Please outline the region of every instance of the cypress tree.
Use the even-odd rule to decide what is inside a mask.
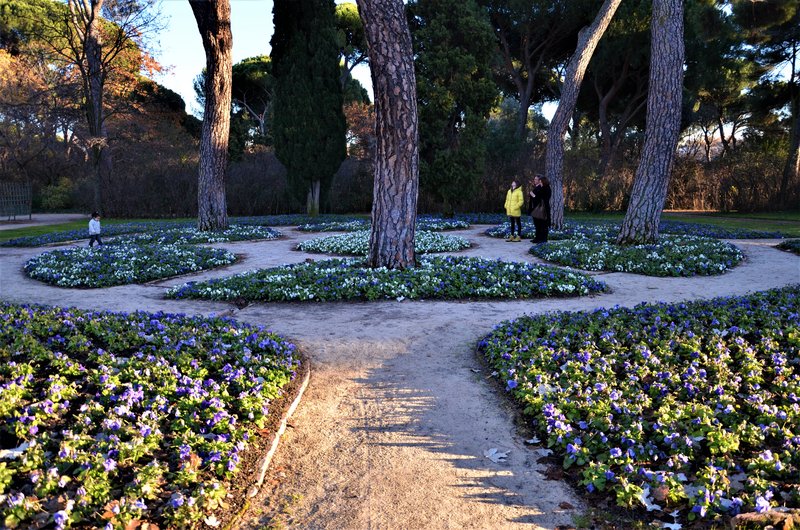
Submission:
[[[314,215],[319,214],[320,201],[324,204],[333,176],[346,156],[346,123],[342,108],[342,93],[339,78],[338,50],[333,0],[275,0],[273,9],[275,30],[271,41],[273,74],[275,78],[274,113],[273,131],[276,157],[286,166],[291,192],[298,201],[306,200],[307,213]]]

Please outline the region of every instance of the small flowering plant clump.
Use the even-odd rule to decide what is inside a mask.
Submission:
[[[224,503],[233,478],[239,473],[243,452],[252,446],[256,431],[264,427],[271,401],[279,397],[300,367],[295,346],[262,329],[243,325],[229,319],[143,313],[122,314],[1,304],[0,309],[0,434],[0,524],[5,528],[78,527],[133,528],[137,521],[155,524],[162,528],[192,527]]]
[[[684,512],[688,519],[734,515],[741,511],[764,511],[775,505],[800,506],[800,364],[800,285],[751,295],[682,304],[644,304],[631,309],[600,309],[590,312],[562,312],[522,318],[500,324],[478,344],[500,378],[575,479],[590,491],[608,491],[620,506]]]
[[[205,282],[192,282],[167,290],[167,297],[219,300],[243,299],[257,301],[328,301],[345,300],[410,299],[517,298],[572,296],[584,295],[605,290],[606,285],[586,275],[563,269],[527,263],[506,262],[475,258],[445,256],[420,258],[418,267],[402,270],[370,269],[357,259],[334,259],[265,269]]]
[[[778,249],[791,252],[800,255],[800,239],[791,239],[782,242],[776,246]]]
[[[81,247],[46,252],[27,261],[23,269],[29,277],[50,284],[62,287],[94,288],[145,282],[212,268],[236,262],[236,256],[225,250],[192,246],[168,244],[163,246],[130,244],[108,244],[93,248]]]
[[[328,236],[304,241],[298,245],[297,249],[306,252],[325,253],[347,255],[364,256],[368,253],[370,232],[366,230],[362,230],[345,234]],[[420,230],[415,233],[414,243],[416,252],[421,254],[439,252],[453,252],[463,250],[470,247],[469,241],[463,237]]]
[[[688,276],[721,274],[739,264],[744,257],[741,251],[732,244],[713,239],[690,236],[678,236],[662,235],[656,244],[621,246],[610,240],[598,238],[579,238],[556,241],[534,246],[530,249],[530,253],[540,258],[560,264],[582,269],[596,271],[604,270],[608,271],[638,273],[653,276]]]
[[[251,240],[273,240],[283,236],[280,232],[271,228],[261,226],[241,225],[232,225],[227,229],[219,232],[209,231],[201,231],[194,227],[177,228],[160,231],[154,231],[133,235],[122,236],[114,240],[115,243],[165,245],[203,244]]]

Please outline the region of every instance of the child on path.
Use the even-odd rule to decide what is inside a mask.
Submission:
[[[93,212],[91,215],[91,219],[89,222],[89,247],[92,248],[95,241],[97,242],[98,246],[102,246],[102,242],[100,238],[101,229],[100,220],[100,214],[97,212]]]
[[[511,187],[507,193],[505,203],[505,209],[511,224],[511,231],[509,236],[505,241],[510,241],[517,242],[521,241],[521,234],[522,230],[521,219],[522,207],[524,203],[524,199],[522,190],[515,179],[511,183]]]

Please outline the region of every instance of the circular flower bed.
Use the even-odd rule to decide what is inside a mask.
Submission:
[[[608,240],[596,238],[580,238],[549,242],[541,245],[534,245],[529,252],[536,256],[556,263],[586,270],[628,272],[656,276],[685,276],[721,274],[735,266],[743,259],[743,254],[738,248],[728,243],[706,238],[687,236],[677,236],[661,235],[657,244],[620,246]]]
[[[280,232],[268,227],[243,225],[232,225],[226,230],[217,232],[209,231],[201,231],[196,228],[187,227],[122,236],[115,239],[113,243],[166,245],[175,244],[179,245],[192,244],[202,244],[251,240],[273,240],[283,236]]]
[[[370,220],[366,219],[358,219],[358,220],[309,223],[298,226],[298,230],[313,232],[344,231],[353,231],[368,230],[370,227]],[[416,224],[416,230],[433,231],[437,231],[461,229],[466,229],[471,226],[466,221],[454,219],[444,219],[426,216],[418,218]]]
[[[117,314],[1,304],[0,309],[0,426],[3,442],[0,464],[0,517],[4,528],[87,527],[139,528],[138,522],[149,522],[163,528],[194,527],[202,518],[229,502],[226,498],[246,452],[257,444],[257,431],[263,427],[271,402],[294,377],[299,364],[294,346],[274,334],[229,320],[147,313]]]
[[[584,274],[558,268],[525,263],[507,262],[473,258],[447,256],[443,257],[422,257],[418,267],[403,270],[371,269],[354,259],[336,259],[271,268],[204,282],[192,282],[167,290],[167,297],[221,300],[243,299],[257,301],[314,301],[398,299],[524,298],[550,296],[576,296],[604,290],[606,285]]]
[[[788,251],[800,255],[800,239],[792,239],[784,241],[777,245],[777,248],[781,250]]]
[[[680,512],[690,519],[755,509],[764,512],[771,505],[800,506],[797,478],[800,469],[800,286],[746,296],[683,304],[661,304],[574,313],[553,313],[502,323],[478,345],[541,434],[563,465],[589,491],[609,491],[621,506]]]
[[[109,244],[94,248],[82,247],[46,252],[27,261],[24,267],[25,273],[31,278],[62,287],[74,287],[91,288],[138,283],[170,277],[229,264],[236,261],[235,255],[225,250],[191,246],[167,245],[163,246],[128,244]]]
[[[346,234],[328,236],[304,241],[297,246],[298,250],[309,252],[364,256],[368,253],[370,231],[362,230]],[[470,247],[469,241],[463,237],[427,231],[416,231],[414,240],[415,251],[421,254],[439,252],[453,252],[463,250]]]

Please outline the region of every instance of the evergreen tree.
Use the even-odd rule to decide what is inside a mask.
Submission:
[[[273,133],[276,157],[286,166],[290,187],[294,195],[301,200],[305,195],[308,214],[317,215],[327,193],[333,176],[346,156],[346,124],[342,108],[342,92],[339,80],[338,49],[333,0],[276,0],[273,7],[275,30],[271,42],[273,75],[275,79]]]
[[[416,57],[415,65],[417,80],[420,138],[420,185],[443,202],[445,214],[451,214],[458,203],[471,196],[483,174],[486,151],[486,121],[499,92],[492,80],[491,63],[494,51],[494,36],[488,20],[473,0],[418,0],[408,5],[409,24]]]

